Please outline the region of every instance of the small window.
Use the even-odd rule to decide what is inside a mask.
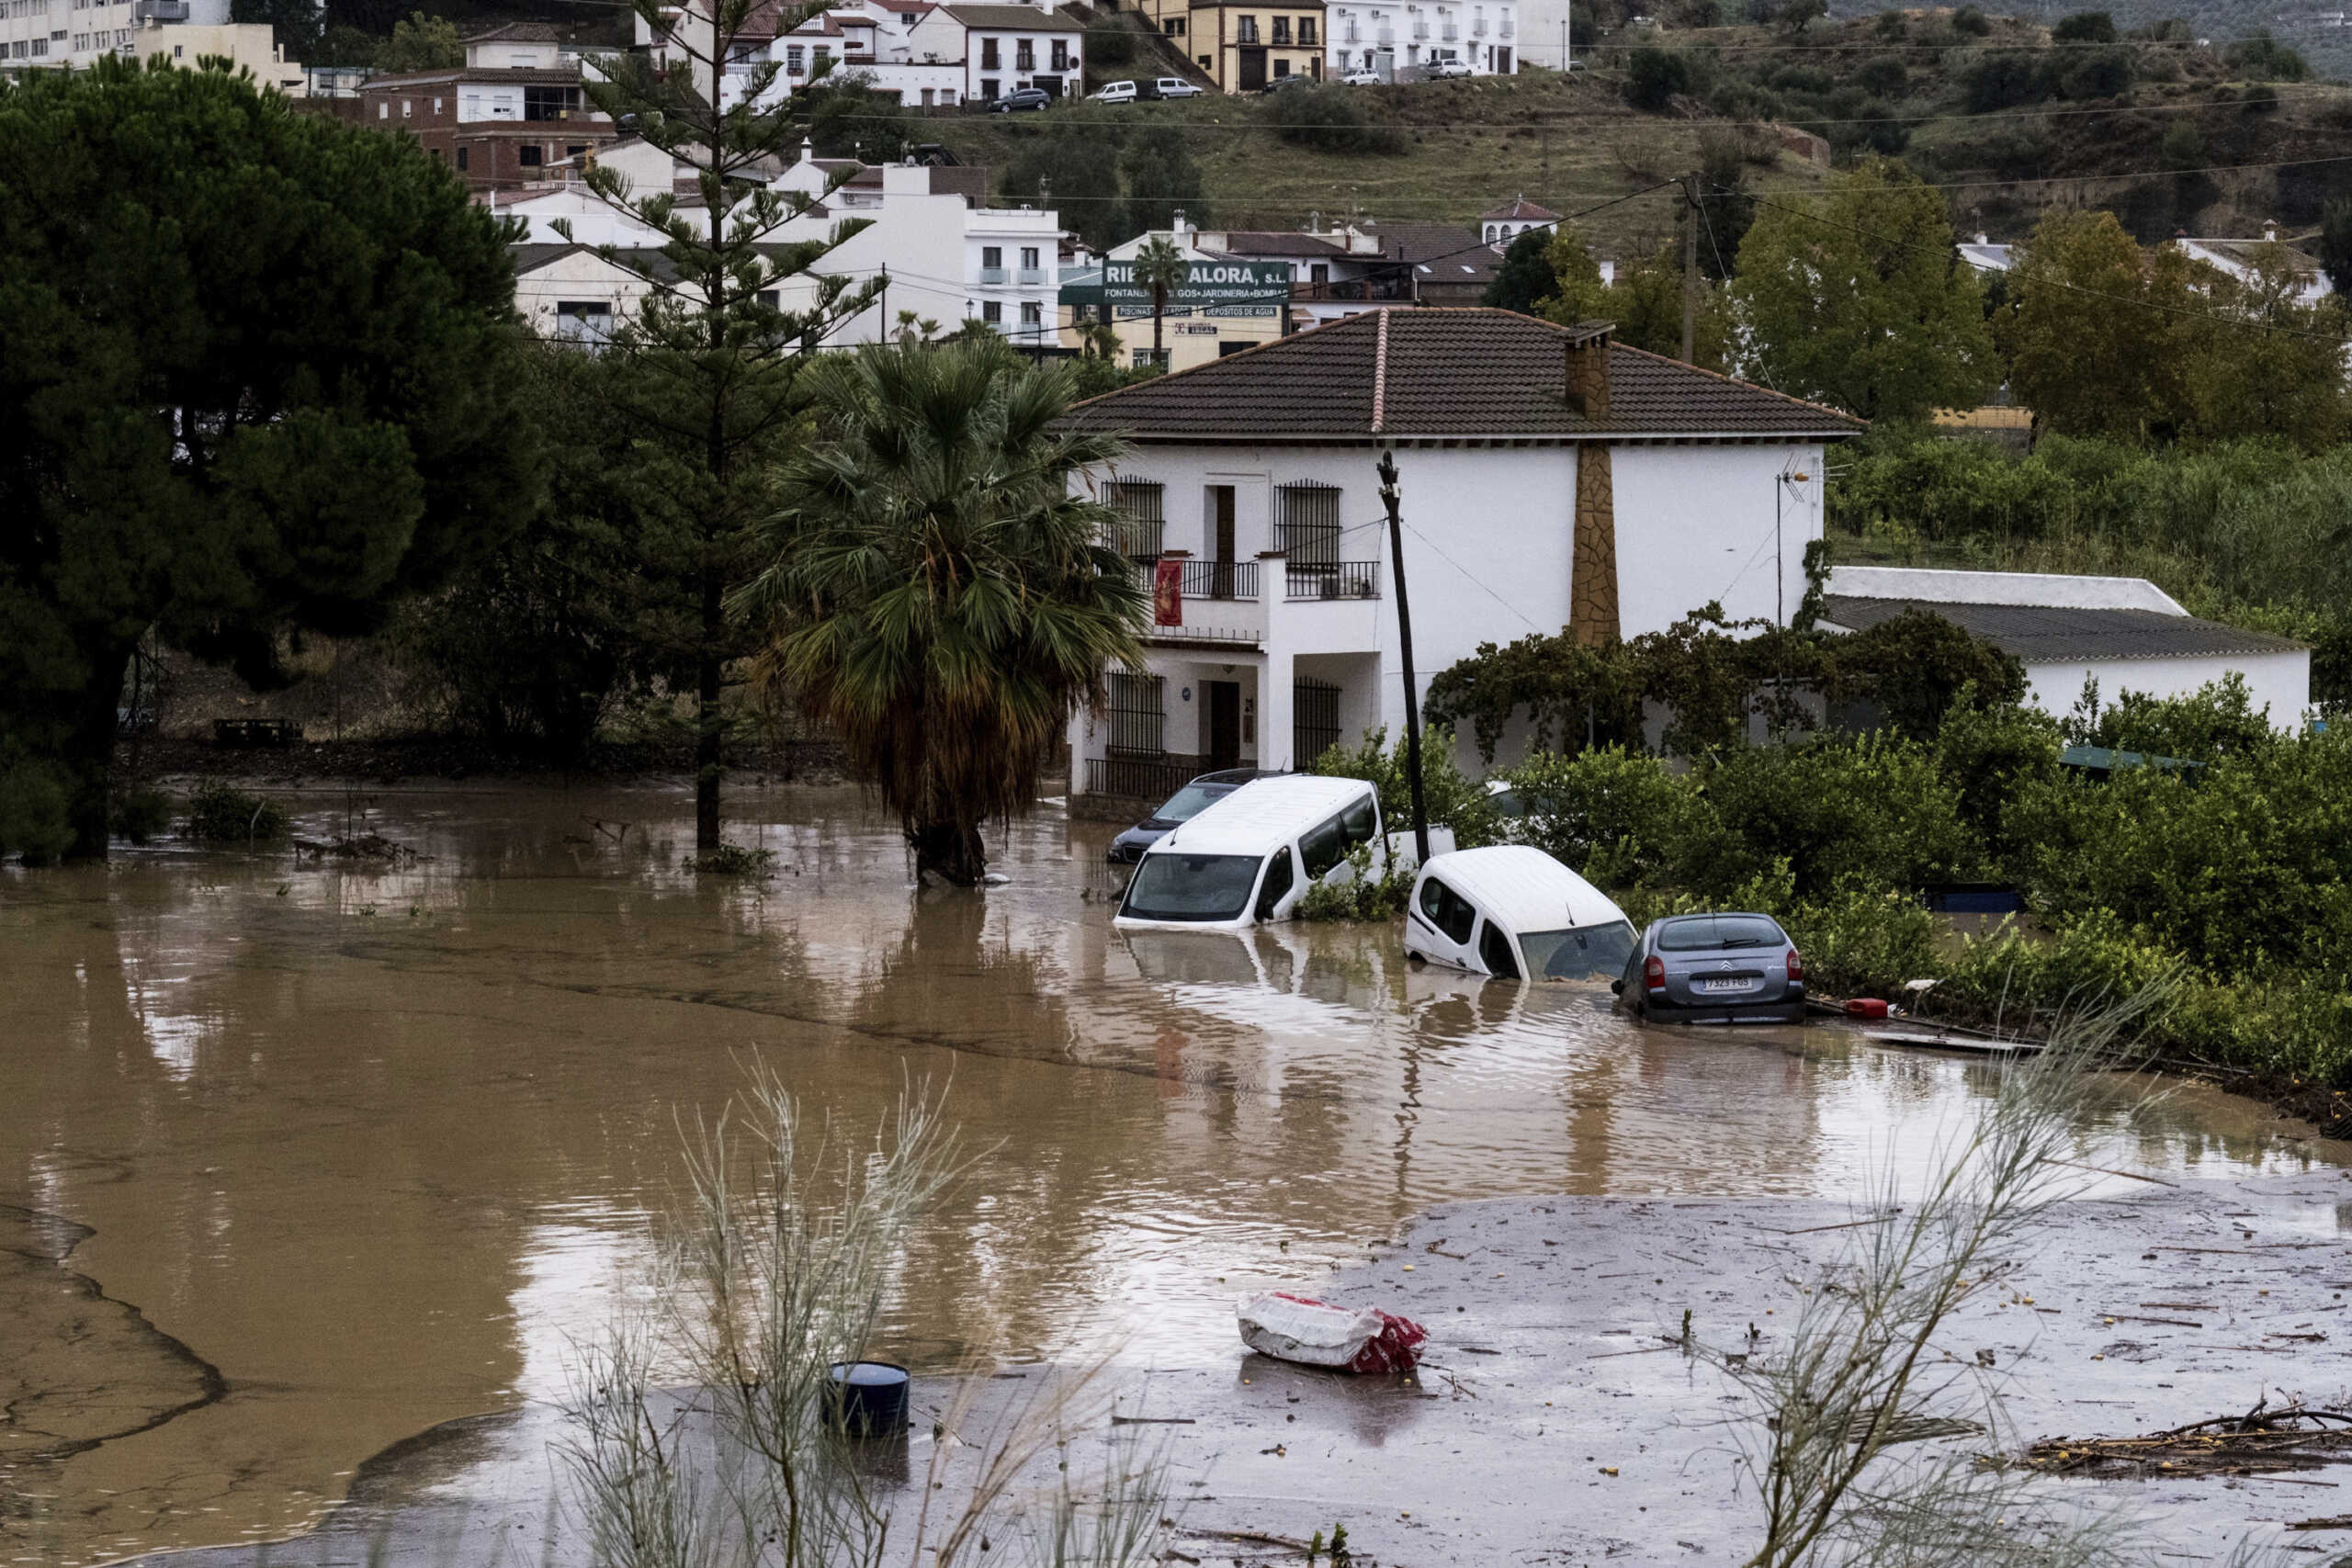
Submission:
[[[1302,864],[1309,879],[1320,879],[1345,860],[1349,847],[1341,817],[1335,817],[1313,828],[1300,838],[1299,844]]]
[[[1001,324],[1002,320],[1002,307],[1000,301],[991,300],[981,303],[982,321],[993,324]]]
[[[1295,885],[1295,874],[1290,850],[1285,847],[1276,851],[1270,862],[1254,910],[1254,917],[1261,920],[1272,919],[1281,900],[1288,895]]]
[[[469,165],[469,148],[461,144],[455,151],[455,164],[458,170],[466,171]]]
[[[1498,978],[1517,979],[1521,976],[1510,937],[1489,920],[1484,925],[1479,942],[1480,959],[1490,974]]]
[[[1476,920],[1476,909],[1468,901],[1433,874],[1423,881],[1419,902],[1421,911],[1430,924],[1457,944],[1467,945]]]
[[[805,69],[806,52],[802,46],[788,46],[786,51],[786,67],[787,74],[797,76],[804,73]]]
[[[537,144],[525,144],[518,147],[518,160],[521,166],[527,167],[541,167],[544,163],[543,148]]]
[[[413,118],[413,100],[404,98],[401,103],[402,114],[403,118]]]
[[[1042,327],[1042,304],[1037,301],[1023,301],[1021,305],[1021,321],[1024,327]]]
[[[379,119],[388,118],[390,107],[389,101],[379,101]]]
[[[1377,835],[1377,816],[1375,799],[1368,794],[1348,808],[1341,816],[1342,831],[1350,850],[1358,844],[1370,843]]]
[[[1023,270],[1039,270],[1040,251],[1038,247],[1029,246],[1021,249],[1021,265]]]
[[[984,268],[994,269],[1002,269],[1002,248],[996,246],[983,246],[980,263]]]

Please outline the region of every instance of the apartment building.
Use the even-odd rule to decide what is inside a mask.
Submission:
[[[1326,6],[1318,0],[1141,0],[1136,8],[1166,37],[1182,47],[1219,90],[1229,93],[1255,92],[1275,80],[1295,75],[1321,79],[1325,73]]]
[[[228,0],[0,0],[0,71],[67,66],[86,67],[107,56],[144,60],[159,58],[193,67],[203,57],[224,57],[253,73],[256,82],[289,96],[303,96],[308,89],[301,62],[287,61],[268,24],[232,22]]]
[[[818,158],[805,142],[798,159],[775,177],[775,187],[819,198],[808,211],[764,238],[776,248],[832,237],[847,220],[863,226],[817,263],[816,272],[861,283],[888,279],[881,299],[825,335],[823,346],[839,347],[882,340],[902,310],[951,330],[967,321],[982,322],[1020,344],[1048,344],[1056,330],[1058,215],[1048,209],[989,206],[987,170],[968,165],[871,164]],[[524,224],[526,243],[517,249],[517,306],[544,336],[597,341],[639,308],[650,288],[643,273],[663,276],[658,232],[601,200],[576,180],[499,201],[500,212]],[[682,170],[659,150],[632,140],[598,155],[598,164],[624,175],[634,190],[680,189]],[[774,303],[786,311],[804,308],[815,286],[809,279],[786,279]],[[639,254],[639,265],[621,267],[596,254],[605,245]],[[689,188],[679,191],[679,211],[695,211],[700,197]]]
[[[508,189],[549,178],[551,166],[613,143],[618,134],[607,117],[587,101],[579,57],[548,24],[520,23],[492,28],[466,39],[467,62],[460,68],[372,77],[358,87],[359,125],[411,134],[434,156],[454,168],[476,191]]]
[[[1475,74],[1510,74],[1518,72],[1519,0],[1349,0],[1343,5],[1335,2],[1329,8],[1329,71],[1333,74],[1369,70],[1390,81],[1399,70],[1430,67],[1446,62],[1464,62]]]

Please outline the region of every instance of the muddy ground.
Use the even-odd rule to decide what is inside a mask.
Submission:
[[[1467,1203],[1437,1209],[1357,1263],[1298,1285],[1412,1315],[1433,1332],[1423,1370],[1414,1378],[1357,1378],[1285,1366],[1246,1352],[1128,1377],[1125,1409],[1159,1418],[1186,1556],[1215,1563],[1299,1561],[1295,1543],[1343,1524],[1361,1562],[1419,1566],[1739,1562],[1756,1543],[1758,1514],[1738,1463],[1758,1413],[1718,1373],[1672,1343],[1686,1310],[1705,1342],[1770,1355],[1802,1289],[1852,1240],[1854,1211],[1834,1203],[1774,1200],[1560,1198]],[[2128,1436],[2292,1399],[2340,1407],[2346,1402],[2352,1269],[2352,1173],[2326,1170],[2302,1177],[2164,1184],[2115,1180],[2056,1211],[2006,1282],[1966,1307],[1939,1339],[1939,1365],[1998,1397],[2005,1427],[1944,1441],[1968,1453],[2011,1458],[2036,1437]],[[280,1547],[172,1553],[142,1561],[171,1567],[579,1561],[546,1457],[561,1418],[543,1408],[451,1424],[376,1459],[319,1535]],[[2352,1465],[2179,1482],[2046,1481],[2050,1506],[2122,1509],[2147,1536],[2151,1562],[2215,1562],[2246,1540],[2316,1563],[2352,1560],[2352,1526],[2297,1531],[2294,1523],[2352,1514]],[[919,1384],[918,1407],[936,1413],[953,1391],[937,1379]],[[921,1475],[929,1437],[900,1462]]]

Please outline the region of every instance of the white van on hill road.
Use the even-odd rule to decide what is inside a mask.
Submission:
[[[1386,865],[1377,791],[1363,780],[1294,774],[1256,780],[1220,798],[1152,844],[1136,863],[1114,923],[1120,930],[1234,930],[1290,917],[1311,884],[1342,885],[1355,874],[1348,857],[1358,845],[1369,845],[1375,874]],[[1432,845],[1451,840],[1449,832],[1432,829]],[[1400,854],[1412,854],[1408,835],[1398,845]]]

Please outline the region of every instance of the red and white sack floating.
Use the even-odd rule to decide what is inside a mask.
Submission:
[[[1240,1338],[1252,1349],[1278,1359],[1368,1373],[1409,1371],[1417,1364],[1419,1348],[1428,1338],[1427,1329],[1408,1320],[1374,1308],[1351,1309],[1286,1292],[1273,1292],[1245,1299],[1238,1309]]]

